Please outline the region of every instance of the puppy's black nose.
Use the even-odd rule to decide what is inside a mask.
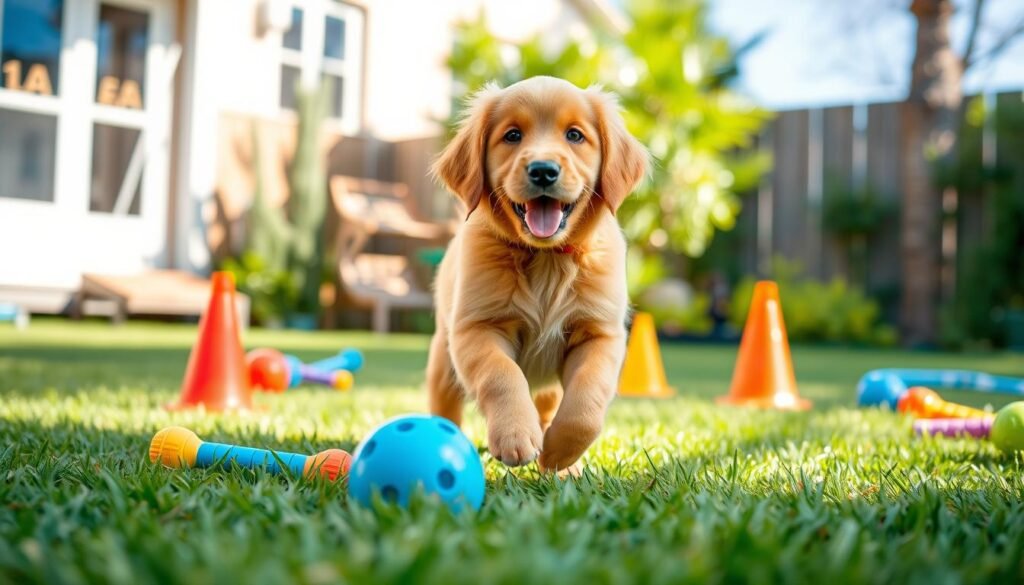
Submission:
[[[557,162],[549,160],[538,160],[529,163],[526,170],[531,182],[538,187],[546,187],[555,183],[560,176],[561,168]]]

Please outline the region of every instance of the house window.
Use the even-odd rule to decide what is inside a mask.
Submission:
[[[59,104],[61,43],[63,27],[63,0],[0,0],[0,129],[0,198],[10,198],[54,202],[56,148]]]
[[[282,35],[280,81],[280,107],[287,111],[295,111],[297,107],[297,93],[300,87],[312,87],[318,83],[327,85],[328,117],[346,134],[359,133],[361,84],[363,15],[359,9],[336,0],[304,0],[293,5],[291,27]]]
[[[96,40],[97,51],[96,104],[127,110],[144,110],[147,49],[150,44],[150,13],[104,4],[100,6]],[[136,216],[140,215],[142,177],[144,172],[141,162],[142,129],[131,125],[95,122],[93,126],[92,163],[89,208],[91,212],[111,213]]]
[[[60,62],[63,8],[63,0],[7,0],[0,3],[0,23],[0,68],[3,72],[1,84],[6,89],[40,95],[58,95],[58,71]]]

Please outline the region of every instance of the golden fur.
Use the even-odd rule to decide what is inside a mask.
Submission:
[[[614,396],[625,349],[625,324],[628,304],[625,277],[625,242],[613,214],[647,171],[647,152],[625,129],[613,97],[594,88],[582,90],[560,79],[538,76],[501,89],[490,85],[475,96],[455,138],[436,161],[433,172],[464,204],[468,214],[441,263],[436,284],[437,327],[430,349],[427,380],[431,411],[460,424],[465,397],[474,398],[487,422],[490,454],[510,466],[526,464],[538,456],[542,469],[577,472],[576,462],[601,431],[607,407]],[[527,225],[523,210],[531,198],[553,198],[564,212],[564,227],[548,238],[538,238]],[[535,160],[555,160],[562,169],[556,184],[540,189],[528,181],[526,165]]]

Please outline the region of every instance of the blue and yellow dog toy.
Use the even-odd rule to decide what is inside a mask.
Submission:
[[[339,449],[329,449],[311,456],[202,441],[195,433],[188,429],[174,426],[163,429],[155,434],[150,444],[149,455],[151,462],[160,463],[170,468],[210,467],[221,462],[226,469],[234,462],[242,467],[254,469],[263,468],[272,473],[281,473],[285,467],[295,474],[307,477],[317,473],[332,480],[348,473],[351,462],[351,454]]]

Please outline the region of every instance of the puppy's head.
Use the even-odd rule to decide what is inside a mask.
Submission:
[[[466,204],[467,215],[481,208],[495,228],[506,237],[532,247],[544,248],[565,244],[591,224],[603,208],[614,212],[647,172],[647,152],[626,130],[613,96],[596,89],[582,90],[565,81],[548,77],[534,77],[502,89],[490,85],[475,95],[454,139],[437,160],[432,171]]]

